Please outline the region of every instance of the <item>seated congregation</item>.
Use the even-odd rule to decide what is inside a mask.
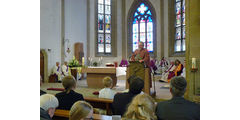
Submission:
[[[184,77],[180,76],[176,76],[171,79],[170,84],[170,92],[172,96],[172,99],[165,101],[157,103],[151,96],[142,92],[144,86],[144,82],[141,78],[134,76],[130,76],[127,80],[129,84],[129,90],[119,93],[115,93],[111,88],[112,84],[112,80],[110,77],[106,77],[102,80],[105,86],[99,93],[99,98],[113,100],[111,105],[112,113],[113,117],[117,115],[121,117],[122,120],[159,120],[200,120],[200,105],[190,101],[186,100],[183,96],[186,90],[187,83]],[[50,94],[44,94],[40,96],[40,116],[41,120],[51,120],[55,115],[53,114],[59,115],[59,111],[65,110],[66,112],[67,119],[72,120],[80,120],[89,119],[87,120],[95,119],[96,115],[99,114],[91,103],[87,102],[87,99],[84,99],[83,95],[74,91],[76,87],[76,81],[74,77],[70,76],[65,76],[62,80],[62,84],[65,89],[64,91],[56,94],[55,96]],[[55,113],[58,112],[58,114]]]

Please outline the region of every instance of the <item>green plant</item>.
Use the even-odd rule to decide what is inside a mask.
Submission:
[[[94,62],[93,65],[94,66],[96,67],[98,64],[97,62]]]
[[[70,66],[68,67],[77,67],[81,66],[78,61],[78,60],[75,59],[75,57],[74,55],[72,60],[70,60],[70,61],[68,65]]]

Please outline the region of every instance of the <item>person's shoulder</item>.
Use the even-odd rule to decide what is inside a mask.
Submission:
[[[55,95],[56,97],[61,96],[66,94],[64,91],[62,92],[60,92]]]
[[[105,91],[105,88],[104,88],[100,90],[99,93],[101,93]]]
[[[163,106],[169,103],[169,100],[165,100],[167,101],[162,101],[157,103],[157,106]]]
[[[76,93],[78,92],[73,91],[73,95],[78,97],[82,99],[83,99],[83,95],[80,93]]]
[[[185,99],[185,103],[192,106],[197,107],[201,107],[199,106],[201,105],[196,103]]]
[[[127,93],[116,93],[114,97],[114,98],[118,98],[121,97],[126,96]]]

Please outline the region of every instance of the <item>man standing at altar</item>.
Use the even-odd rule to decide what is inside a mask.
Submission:
[[[138,45],[138,49],[136,49],[134,53],[132,55],[130,61],[139,61],[141,64],[143,61],[147,68],[150,68],[150,58],[148,50],[144,48],[144,42],[139,42]],[[151,72],[149,69],[149,75],[150,89],[152,86],[151,76],[150,72]]]
[[[144,62],[147,67],[150,67],[150,59],[148,50],[144,48],[144,43],[143,42],[139,42],[138,45],[138,50],[137,48],[131,57],[131,61],[139,61],[140,63]]]
[[[62,75],[64,76],[68,76],[69,74],[69,67],[67,62],[65,61],[63,65],[62,66]]]

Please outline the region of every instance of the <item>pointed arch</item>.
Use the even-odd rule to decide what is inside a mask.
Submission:
[[[128,37],[127,35],[128,40],[128,44],[127,48],[128,52],[128,56],[131,55],[131,54],[137,46],[136,47],[136,42],[141,41],[142,41],[145,43],[145,47],[150,51],[150,55],[156,57],[157,51],[156,31],[157,30],[156,27],[157,26],[156,19],[156,13],[155,9],[151,3],[150,1],[144,0],[135,0],[132,4],[129,10],[127,18],[128,28],[127,27],[128,33]],[[138,17],[139,23],[137,26],[138,30],[137,33],[139,34],[133,34],[137,31],[133,32],[133,25],[136,21],[136,16]],[[144,31],[140,31],[140,19],[142,19],[141,17],[143,17],[144,15],[148,15],[146,19],[145,17],[144,20],[146,21],[141,21],[143,23],[145,23],[145,27],[142,23],[143,28],[145,29]],[[147,24],[149,21],[152,22],[152,32],[150,29],[148,32],[147,28],[148,26]],[[141,14],[140,17],[139,17],[137,13]],[[141,34],[141,39],[140,36],[140,32],[144,34]],[[148,19],[149,16],[150,19]],[[132,37],[135,36],[137,37]],[[145,12],[144,10],[145,8]],[[151,40],[152,38],[152,42]],[[135,44],[135,48],[134,46]]]

